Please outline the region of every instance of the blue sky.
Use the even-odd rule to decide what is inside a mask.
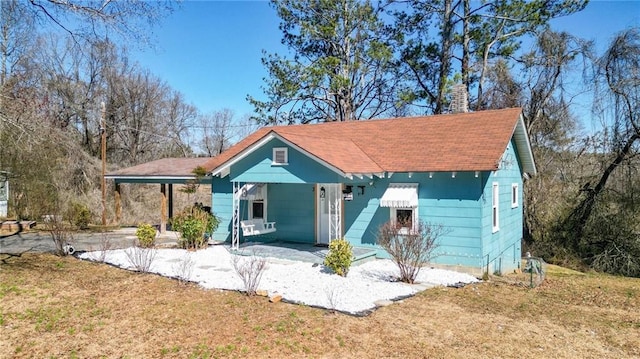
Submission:
[[[154,29],[155,49],[131,52],[131,57],[175,89],[183,93],[188,103],[192,103],[203,113],[228,108],[235,111],[236,119],[252,111],[252,106],[246,102],[246,94],[261,98],[263,79],[267,74],[261,62],[262,51],[284,53],[288,50],[280,43],[281,33],[278,27],[279,19],[267,1],[211,1],[187,1]],[[583,38],[594,40],[599,47],[603,49],[616,33],[631,26],[640,26],[640,0],[624,1],[592,0],[585,10],[571,16],[553,20],[552,27],[556,30],[566,31]]]

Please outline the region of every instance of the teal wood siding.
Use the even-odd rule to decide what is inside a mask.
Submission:
[[[305,155],[288,146],[279,140],[273,139],[263,146],[232,166],[228,181],[267,183],[339,183],[344,181],[344,178],[317,162]],[[288,164],[284,165],[272,165],[273,147],[283,148],[284,147],[288,148]]]
[[[315,243],[315,194],[313,190],[315,183],[340,183],[346,179],[279,140],[273,139],[232,166],[229,175],[222,178],[214,176],[212,184],[212,202],[213,211],[220,217],[221,222],[213,237],[216,240],[230,241],[232,230],[232,182],[247,183],[267,183],[267,219],[276,223],[276,231],[268,234],[244,238],[241,232],[240,241],[251,240],[268,240],[272,239],[308,243]],[[288,148],[288,165],[273,165],[273,147]],[[240,220],[248,218],[247,201],[240,201]]]
[[[281,240],[293,242],[315,243],[315,215],[314,208],[315,200],[314,185],[308,184],[267,184],[267,221],[276,222],[276,232],[262,235],[247,237],[243,237],[240,229],[240,241],[248,241]],[[220,220],[219,228],[213,233],[213,239],[219,241],[230,241],[232,230],[232,186],[227,178],[214,177],[212,184],[212,210]],[[248,201],[242,199],[239,203],[240,220],[248,219]]]
[[[353,188],[354,194],[353,201],[345,201],[345,238],[357,246],[375,246],[381,258],[389,255],[375,245],[377,231],[380,226],[391,219],[391,209],[379,205],[382,196],[390,183],[419,183],[419,199],[418,216],[424,223],[441,224],[448,232],[440,239],[434,263],[477,267],[482,263],[481,218],[483,180],[481,173],[477,178],[473,172],[457,173],[455,178],[451,178],[451,172],[433,173],[432,179],[427,173],[414,173],[410,179],[407,174],[395,174],[390,178],[374,178],[372,187],[365,182],[365,195],[358,195],[357,183]]]
[[[347,179],[292,148],[288,148],[288,165],[272,165],[273,147],[288,147],[275,138],[233,165],[228,176],[221,178],[215,176],[212,180],[212,201],[213,211],[221,220],[220,226],[214,234],[214,240],[231,241],[232,203],[232,181],[243,183],[267,183],[267,219],[276,223],[277,231],[261,236],[241,238],[241,241],[270,239],[306,243],[315,243],[316,200],[315,183],[342,183],[344,187],[351,186],[353,196],[351,201],[343,201],[343,232],[346,239],[355,246],[371,247],[377,250],[379,257],[387,258],[389,254],[376,245],[376,236],[379,227],[391,219],[391,208],[380,207],[380,200],[390,183],[419,183],[418,217],[423,222],[443,226],[447,232],[440,239],[433,262],[438,264],[460,266],[505,273],[518,267],[521,250],[523,211],[521,164],[517,160],[515,142],[511,142],[506,150],[499,170],[492,172],[457,172],[454,178],[450,172],[422,173],[395,173],[389,178],[359,178]],[[499,183],[499,230],[494,233],[492,229],[492,187],[494,182]],[[518,185],[518,206],[512,209],[511,202],[512,184]],[[247,218],[248,201],[240,201],[240,220]]]
[[[494,272],[507,273],[519,267],[521,254],[521,242],[523,234],[523,207],[521,166],[516,155],[515,144],[512,140],[505,152],[499,170],[491,172],[484,189],[483,195],[485,199],[483,209],[482,225],[483,243],[483,268],[493,274]],[[499,185],[499,229],[493,233],[492,218],[492,190],[494,182]],[[513,183],[518,185],[518,206],[512,209],[511,194]]]
[[[276,222],[277,231],[270,234],[280,240],[292,242],[311,243],[315,243],[315,198],[314,185],[310,184],[268,184],[268,220]]]
[[[231,241],[232,205],[232,185],[227,178],[212,177],[212,212],[219,218],[220,222],[216,231],[214,231],[212,238],[217,241]]]

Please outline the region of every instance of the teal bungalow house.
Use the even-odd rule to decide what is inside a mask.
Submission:
[[[380,258],[388,256],[376,243],[376,233],[381,225],[390,220],[408,222],[410,227],[421,221],[444,226],[448,233],[440,238],[434,265],[463,267],[473,272],[507,272],[519,267],[523,226],[523,179],[537,172],[520,108],[432,116],[270,127],[261,128],[218,156],[208,160],[205,166],[212,178],[212,211],[221,218],[221,224],[213,236],[214,240],[228,241],[237,247],[240,242],[273,240],[323,245],[335,238],[345,238],[355,247],[372,248]]]

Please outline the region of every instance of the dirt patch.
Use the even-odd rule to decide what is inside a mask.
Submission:
[[[592,274],[550,274],[545,284],[533,289],[513,285],[499,278],[460,289],[438,287],[378,310],[366,317],[359,318],[307,307],[283,303],[270,303],[266,297],[247,297],[240,293],[203,289],[151,274],[139,274],[100,264],[42,254],[8,258],[0,268],[0,357],[143,357],[147,358],[284,357],[374,358],[385,357],[482,358],[486,357],[627,358],[640,356],[640,315],[637,310],[640,305],[640,280]]]

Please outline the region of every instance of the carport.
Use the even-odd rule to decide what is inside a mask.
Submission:
[[[211,157],[200,157],[196,158],[165,158],[130,167],[107,173],[104,179],[115,180],[115,219],[114,221],[116,225],[120,224],[122,210],[121,197],[121,184],[125,183],[134,184],[159,184],[160,188],[160,194],[159,198],[161,203],[160,226],[160,232],[163,233],[166,231],[168,219],[173,218],[173,184],[187,184],[197,180],[197,176],[193,172],[198,166],[205,167],[206,163],[211,160]]]

